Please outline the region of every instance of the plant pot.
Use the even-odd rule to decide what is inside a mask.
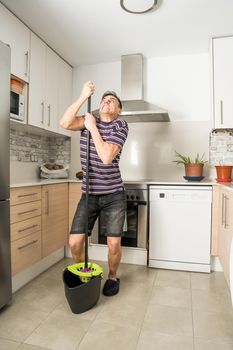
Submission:
[[[185,175],[188,177],[202,177],[203,175],[203,168],[204,164],[198,163],[191,163],[189,164],[185,164]]]
[[[231,182],[232,166],[222,165],[217,165],[219,166],[215,166],[217,174],[217,179],[215,179],[219,182]]]

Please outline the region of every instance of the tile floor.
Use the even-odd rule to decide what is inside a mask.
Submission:
[[[233,350],[233,310],[228,289],[222,273],[216,272],[210,274],[151,269],[141,266],[121,264],[118,275],[121,279],[121,289],[119,294],[113,297],[105,297],[101,294],[98,304],[90,310],[81,314],[73,314],[70,310],[64,294],[64,288],[61,276],[63,267],[71,263],[72,259],[64,259],[14,294],[12,305],[0,311],[0,350],[44,350],[48,349],[61,350],[155,350]],[[99,263],[107,273],[107,263]]]

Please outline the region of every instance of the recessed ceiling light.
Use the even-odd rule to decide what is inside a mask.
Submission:
[[[146,13],[153,10],[157,4],[157,0],[120,0],[120,5],[124,11],[134,14],[141,14]]]

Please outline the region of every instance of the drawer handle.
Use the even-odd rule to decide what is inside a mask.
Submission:
[[[31,210],[26,211],[22,212],[19,212],[18,215],[21,215],[33,212],[37,211],[39,209],[33,209]]]
[[[37,195],[39,193],[28,193],[30,194],[26,194],[18,195],[17,197],[19,198],[24,197]]]
[[[39,226],[37,225],[33,225],[26,227],[23,229],[18,230],[18,233],[20,233],[29,229],[34,228]]]
[[[26,244],[22,246],[18,247],[18,250],[24,249],[25,248],[36,243],[37,242],[39,241],[37,240],[33,240],[33,241]]]

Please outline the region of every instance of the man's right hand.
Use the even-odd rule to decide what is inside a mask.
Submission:
[[[92,81],[86,81],[88,82],[84,83],[82,90],[81,95],[85,100],[89,97],[94,94],[95,89],[94,84]]]

